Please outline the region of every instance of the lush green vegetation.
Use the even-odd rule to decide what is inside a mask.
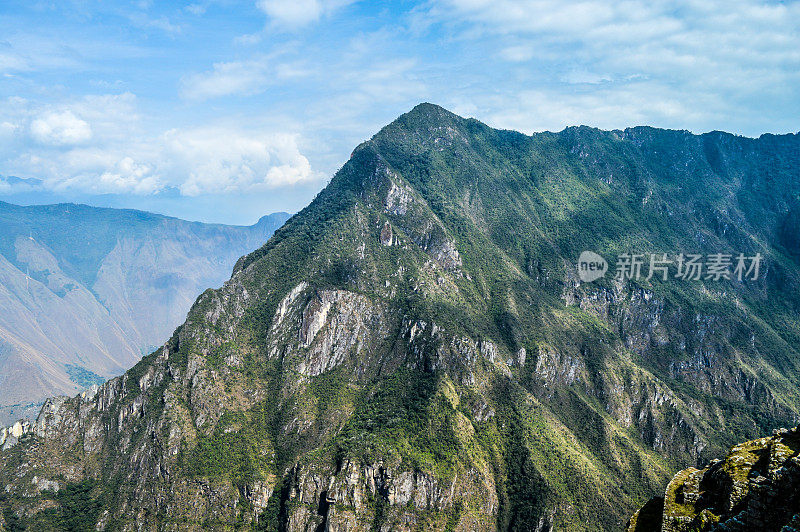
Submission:
[[[66,371],[72,381],[82,387],[87,387],[96,384],[102,384],[106,379],[83,367],[71,364],[66,364]]]
[[[9,532],[17,532],[25,530],[59,531],[64,532],[83,532],[94,529],[101,509],[104,501],[98,498],[99,493],[97,481],[86,480],[81,482],[68,484],[55,493],[45,492],[39,500],[44,501],[51,501],[55,503],[55,507],[47,506],[45,510],[29,518],[21,518],[8,506],[4,506],[3,515],[5,522],[5,529]],[[0,499],[0,503],[7,498],[4,494]]]
[[[456,410],[439,391],[440,382],[437,374],[400,370],[377,383],[373,391],[359,400],[359,407],[344,428],[336,441],[339,453],[370,463],[390,457],[399,458],[409,469],[435,472],[441,479],[452,478],[457,457],[462,451],[459,440],[453,429]]]
[[[270,443],[271,437],[270,430],[272,414],[263,403],[246,412],[226,412],[218,422],[212,435],[207,437],[201,437],[185,461],[189,474],[200,476],[228,478],[239,486],[257,479],[263,479],[274,471],[274,458]]]

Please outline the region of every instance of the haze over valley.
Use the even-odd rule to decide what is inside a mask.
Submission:
[[[262,245],[289,216],[284,213],[266,216],[253,226],[243,227],[203,224],[137,211],[94,208],[77,204],[25,207],[0,202],[0,381],[0,423],[9,424],[21,418],[35,418],[45,398],[62,394],[72,395],[125,371],[167,339],[184,318],[190,306],[203,290],[218,286],[229,276],[237,257]]]

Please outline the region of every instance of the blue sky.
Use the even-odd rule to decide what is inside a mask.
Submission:
[[[78,201],[98,205],[140,208],[196,220],[251,224],[263,214],[280,210],[295,212],[310,201],[360,142],[420,101],[429,101],[495,126],[531,132],[584,124],[609,129],[643,124],[702,132],[719,129],[750,136],[800,131],[800,2],[760,2],[748,0],[631,1],[561,0],[432,0],[421,2],[359,2],[344,0],[199,0],[194,2],[26,1],[5,0],[0,6],[0,174],[40,181],[0,180],[0,200],[20,202]]]

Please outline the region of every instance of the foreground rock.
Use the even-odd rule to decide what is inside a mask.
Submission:
[[[654,499],[636,513],[629,524],[628,532],[647,532],[764,531],[793,532],[800,529],[800,428],[776,430],[773,436],[751,441],[735,446],[724,460],[715,460],[702,469],[689,468],[677,474],[669,484],[664,497]]]

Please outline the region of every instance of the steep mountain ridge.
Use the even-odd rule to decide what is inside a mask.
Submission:
[[[260,246],[288,216],[281,213],[264,218],[251,228],[195,223],[139,211],[99,208],[73,204],[22,207],[0,202],[0,345],[0,422],[8,423],[26,415],[35,417],[44,398],[58,394],[74,393],[126,370],[170,335],[182,321],[195,298],[206,287],[219,285],[228,275],[237,257]]]
[[[80,397],[49,400],[31,431],[0,455],[0,482],[8,486],[2,502],[5,521],[45,528],[76,520],[105,529],[192,529],[236,527],[270,530],[605,530],[622,527],[634,509],[661,489],[676,468],[708,459],[733,443],[795,419],[800,411],[797,398],[798,264],[779,232],[800,189],[800,136],[748,139],[717,133],[702,136],[644,128],[607,132],[581,127],[530,136],[493,129],[425,103],[395,121],[359,147],[312,204],[290,219],[262,248],[240,259],[223,288],[204,292],[170,341],[127,373]],[[588,248],[609,257],[621,253],[763,253],[768,273],[756,281],[689,282],[674,279],[580,282],[574,262]]]

